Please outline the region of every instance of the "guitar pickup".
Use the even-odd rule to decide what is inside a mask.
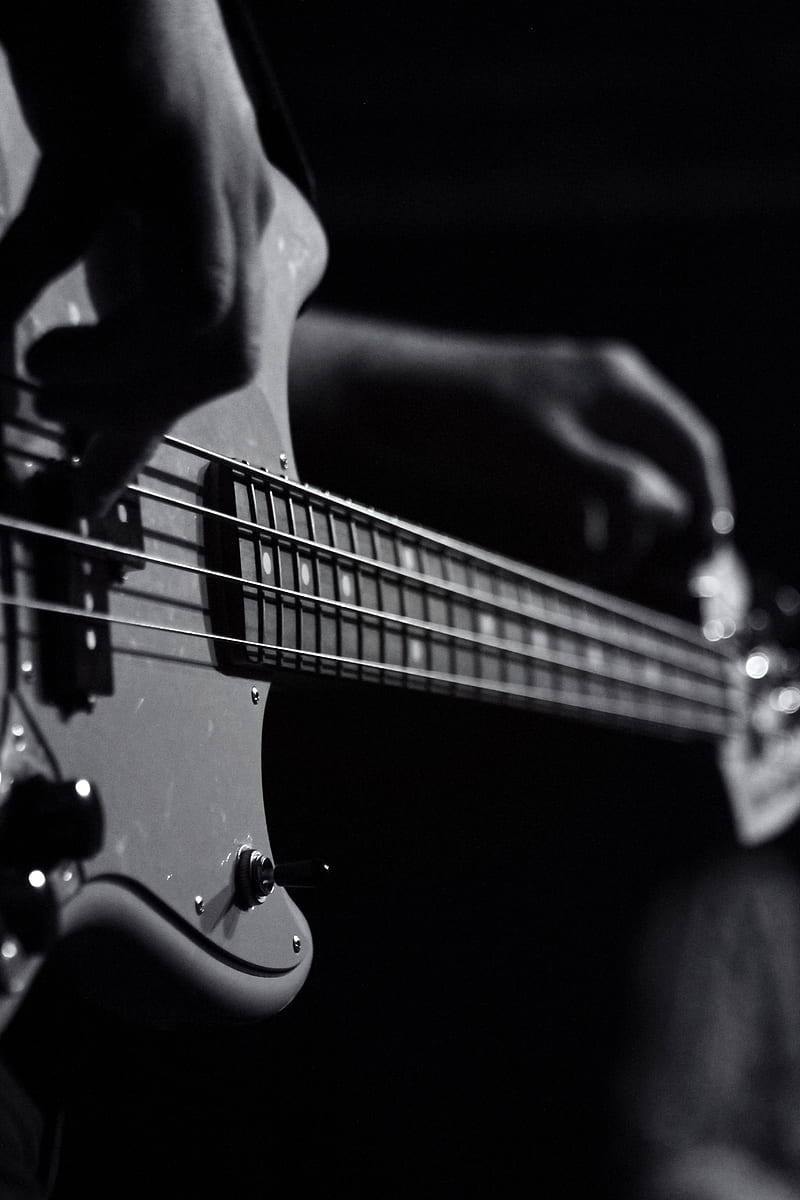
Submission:
[[[224,579],[213,573],[207,580],[207,593],[212,630],[224,636],[214,647],[219,670],[232,674],[252,674],[257,662],[245,642],[247,627],[243,586],[235,581],[243,578],[242,536],[236,525],[207,516],[204,522],[204,544],[207,564],[211,571],[229,577]],[[206,510],[237,516],[237,481],[233,470],[226,464],[211,462],[206,470],[203,483],[203,502]]]
[[[40,648],[40,685],[43,700],[55,705],[66,714],[91,707],[94,697],[113,694],[113,675],[111,629],[108,619],[110,589],[122,581],[127,570],[143,568],[143,560],[125,551],[143,551],[140,498],[125,493],[102,518],[74,517],[75,507],[70,466],[57,462],[32,479],[29,496],[34,516],[40,523],[73,536],[61,540],[56,533],[35,539],[32,547],[34,584],[37,599],[60,611],[40,609],[37,618]],[[92,543],[111,544],[113,551]]]

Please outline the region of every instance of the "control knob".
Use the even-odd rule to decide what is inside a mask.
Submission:
[[[104,822],[101,800],[96,788],[86,779],[56,781],[35,775],[15,782],[0,813],[0,864],[23,869],[36,867],[47,872],[61,862],[89,858],[98,852],[103,842]]]

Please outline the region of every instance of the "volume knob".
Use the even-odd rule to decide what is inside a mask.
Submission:
[[[0,862],[22,868],[37,867],[47,871],[62,861],[88,858],[96,854],[102,845],[104,829],[102,803],[96,788],[86,779],[55,781],[37,775],[14,783],[0,815]]]

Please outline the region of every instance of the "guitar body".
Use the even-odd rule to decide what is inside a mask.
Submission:
[[[394,858],[403,906],[409,865],[396,852],[396,826],[365,801],[350,820],[335,801],[320,811],[312,770],[345,747],[342,775],[350,793],[351,737],[360,751],[361,725],[355,721],[325,757],[303,696],[281,734],[262,737],[269,682],[275,673],[402,688],[433,703],[456,696],[687,741],[699,739],[720,745],[740,834],[748,842],[776,835],[800,809],[800,737],[789,721],[800,706],[800,690],[792,684],[776,693],[770,678],[752,700],[728,616],[707,621],[713,637],[686,623],[297,483],[288,419],[287,366],[294,317],[325,269],[326,241],[308,205],[288,181],[274,171],[275,207],[262,244],[268,267],[262,366],[252,386],[207,404],[178,423],[105,519],[84,523],[68,517],[70,433],[37,417],[28,388],[19,385],[26,348],[49,327],[96,319],[83,267],[56,281],[21,322],[4,366],[2,435],[3,505],[0,520],[2,730],[0,734],[0,1029],[6,1023],[49,950],[68,963],[87,990],[163,1024],[265,1017],[284,1007],[300,990],[312,962],[309,926],[274,872],[268,827],[276,778],[314,807],[298,823],[317,843],[305,851],[293,820],[283,820],[293,854],[347,850],[363,824],[378,823],[346,869],[353,887]],[[0,204],[6,220],[19,210],[37,158],[7,75],[0,72]],[[53,853],[48,805],[98,793],[106,831],[98,849]],[[465,862],[463,845],[454,850],[446,816],[437,843],[427,813],[418,813],[428,860],[419,878],[436,877],[439,863]],[[35,935],[15,923],[21,895],[26,913],[46,896],[58,926]],[[388,764],[415,762],[414,736],[403,742],[390,722],[395,741]],[[482,839],[470,834],[470,879],[486,872]],[[371,952],[355,937],[350,979]],[[357,890],[346,929],[356,928],[364,898]],[[505,859],[516,859],[520,839],[510,834]],[[759,717],[757,749],[747,723]]]
[[[60,910],[60,944],[74,952],[83,946],[92,964],[93,988],[146,1010],[157,1020],[264,1017],[286,1005],[304,982],[312,958],[308,926],[283,887],[278,887],[247,912],[233,902],[233,876],[238,849],[245,844],[272,858],[265,816],[269,801],[269,761],[262,774],[261,739],[268,685],[222,673],[209,639],[200,518],[192,508],[141,498],[142,552],[159,560],[176,560],[199,573],[150,562],[107,592],[113,686],[79,710],[51,702],[42,686],[42,645],[36,613],[24,608],[24,596],[35,596],[29,539],[5,538],[3,576],[21,607],[7,609],[3,632],[2,799],[25,777],[92,780],[102,799],[106,833],[99,853],[82,864],[66,862],[48,873]],[[323,233],[299,193],[275,172],[276,203],[263,248],[271,264],[263,367],[252,387],[196,410],[173,430],[178,438],[276,471],[293,471],[285,382],[289,341],[296,311],[323,272],[326,251]],[[65,454],[60,430],[36,419],[26,398],[6,386],[5,469],[15,488]],[[0,78],[0,176],[6,215],[19,209],[36,155],[7,76]],[[95,319],[82,268],[56,282],[21,324],[15,349],[17,373],[27,344],[49,326]],[[139,481],[161,494],[198,505],[206,459],[165,443]],[[41,958],[18,953],[0,1015],[4,1024]],[[141,626],[149,622],[184,633],[155,632]],[[154,988],[151,968],[156,965],[165,987]],[[163,998],[154,1009],[150,1002],[157,991]],[[86,626],[87,645],[96,634]],[[140,996],[130,994],[138,979]]]

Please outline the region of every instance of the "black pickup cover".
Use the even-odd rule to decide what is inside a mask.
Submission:
[[[37,617],[40,642],[40,683],[43,699],[68,712],[87,707],[94,696],[113,694],[113,674],[111,628],[109,621],[95,618],[109,613],[109,590],[129,570],[143,567],[141,559],[125,554],[125,550],[143,550],[143,538],[139,497],[125,494],[104,517],[88,519],[74,517],[69,465],[58,462],[36,477],[31,492],[33,510],[40,522],[92,541],[100,541],[119,546],[119,554],[46,536],[36,541],[33,554],[36,597],[69,610],[86,612],[86,618],[41,611]]]

